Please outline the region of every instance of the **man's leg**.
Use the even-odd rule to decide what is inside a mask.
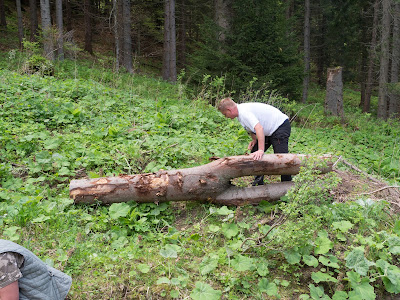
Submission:
[[[264,185],[264,175],[257,175],[256,177],[255,175],[254,182],[253,180],[252,186]],[[267,151],[271,144],[269,140],[269,137],[265,137],[265,146],[264,151]],[[258,150],[258,140],[251,150],[251,154],[252,153]]]
[[[289,139],[291,132],[291,128],[289,120],[287,120],[272,134],[271,138],[271,142],[274,150],[274,153],[288,153],[288,145]],[[281,181],[291,181],[293,176],[289,175],[281,175]]]

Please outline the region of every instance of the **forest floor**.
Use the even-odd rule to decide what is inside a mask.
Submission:
[[[400,194],[398,186],[393,186],[379,179],[375,178],[368,174],[359,172],[356,170],[345,171],[336,169],[333,171],[336,172],[341,179],[341,183],[333,190],[331,191],[332,195],[336,202],[356,201],[358,198],[367,196],[373,200],[378,201],[383,200],[390,203],[391,211],[394,213],[400,213]]]

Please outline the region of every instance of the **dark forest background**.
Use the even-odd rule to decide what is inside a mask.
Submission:
[[[328,68],[343,67],[343,82],[361,91],[359,105],[364,112],[370,112],[371,95],[378,95],[377,118],[398,118],[400,110],[398,95],[398,76],[400,49],[399,35],[400,3],[395,0],[257,0],[207,0],[203,1],[185,0],[143,1],[121,0],[86,0],[82,1],[66,0],[18,0],[14,1],[0,0],[0,24],[3,38],[1,49],[6,51],[14,47],[23,48],[27,41],[40,43],[46,59],[82,58],[97,59],[107,57],[111,67],[117,72],[124,71],[132,73],[149,72],[174,83],[178,78],[190,84],[198,85],[207,80],[223,82],[225,93],[239,97],[251,88],[261,90],[275,90],[293,100],[307,102],[309,87],[315,85],[325,87]],[[3,37],[12,31],[19,41],[14,45]]]

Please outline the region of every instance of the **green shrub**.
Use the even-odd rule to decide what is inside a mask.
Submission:
[[[27,74],[36,74],[50,76],[54,75],[54,67],[53,63],[49,60],[42,56],[37,54],[33,54],[33,55],[29,57],[23,66],[23,67],[22,71]]]

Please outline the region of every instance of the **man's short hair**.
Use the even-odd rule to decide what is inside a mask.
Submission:
[[[224,112],[229,108],[234,107],[236,104],[232,99],[228,97],[221,100],[218,105],[218,109],[220,112]]]

